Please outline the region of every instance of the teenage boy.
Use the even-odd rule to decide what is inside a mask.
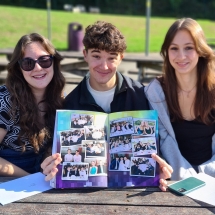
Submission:
[[[64,157],[64,161],[67,162],[72,162],[73,160],[73,155],[71,153],[71,149],[69,149],[68,148],[67,153]]]
[[[139,110],[148,110],[149,108],[147,100],[144,93],[144,86],[140,83],[129,78],[117,72],[117,68],[123,59],[123,55],[126,49],[126,44],[124,36],[121,33],[115,26],[110,23],[99,21],[94,24],[87,27],[85,31],[83,42],[85,48],[83,51],[85,61],[88,63],[89,69],[89,73],[65,99],[64,105],[64,109],[77,110],[84,110],[104,112],[108,113],[124,111]],[[55,175],[57,171],[56,165],[60,162],[61,159],[57,153],[48,158],[42,163],[43,173],[47,175],[45,180],[50,180]],[[152,156],[160,165],[162,175],[161,178],[161,189],[165,191],[166,181],[162,179],[171,177],[172,168],[164,161],[156,155]]]
[[[144,93],[144,88],[142,84],[127,77],[117,72],[117,68],[120,64],[123,58],[123,55],[126,49],[126,44],[124,36],[121,33],[115,26],[110,23],[102,22],[101,21],[87,27],[83,41],[85,49],[83,51],[85,61],[88,63],[89,69],[89,74],[85,76],[85,77],[71,93],[67,95],[64,105],[65,109],[97,111],[109,113],[114,112],[136,110],[145,110],[149,109],[147,100]]]

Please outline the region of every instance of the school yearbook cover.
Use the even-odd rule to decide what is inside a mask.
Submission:
[[[151,153],[159,153],[158,134],[158,116],[155,110],[118,112],[108,114],[99,112],[70,110],[56,110],[55,128],[52,153],[60,153],[63,161],[58,166],[58,172],[55,178],[50,181],[50,185],[55,188],[70,188],[93,187],[134,187],[159,186],[159,166],[151,157]]]

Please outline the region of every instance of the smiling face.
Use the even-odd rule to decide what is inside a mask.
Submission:
[[[188,31],[184,30],[179,30],[176,34],[169,47],[168,51],[169,59],[170,63],[175,70],[176,76],[191,73],[197,73],[197,65],[199,57],[199,56],[196,50],[194,42],[191,36]]]
[[[34,69],[30,71],[25,71],[21,69],[24,77],[31,89],[33,93],[34,94],[38,94],[38,93],[43,95],[45,91],[46,88],[51,81],[53,77],[54,73],[53,66],[53,62],[52,65],[48,68],[43,68],[37,63],[36,62]],[[42,56],[46,55],[50,55],[49,54],[39,42],[33,42],[29,44],[28,44],[25,49],[23,58],[29,57],[35,60]]]
[[[106,91],[112,89],[116,84],[116,74],[117,68],[121,62],[123,55],[119,53],[115,52],[108,52],[96,49],[88,49],[88,51],[84,50],[83,52],[85,60],[88,64],[90,73],[90,84],[93,89],[99,91]]]
[[[141,121],[141,126],[145,126],[145,121]]]

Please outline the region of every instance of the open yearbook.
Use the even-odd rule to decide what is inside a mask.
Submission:
[[[50,181],[50,185],[55,188],[70,188],[93,187],[135,187],[158,186],[159,182],[159,170],[158,165],[151,157],[151,153],[159,153],[158,142],[158,119],[157,112],[152,110],[142,111],[135,111],[119,112],[107,114],[101,112],[66,110],[57,110],[56,115],[55,128],[52,153],[60,153],[63,161],[58,166],[58,172],[55,178]]]

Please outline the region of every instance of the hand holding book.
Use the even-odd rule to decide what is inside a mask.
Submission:
[[[173,171],[172,167],[165,161],[157,155],[155,154],[153,154],[151,155],[154,160],[156,160],[157,163],[158,161],[160,172],[160,178],[159,182],[160,184],[159,186],[162,191],[166,191],[167,189],[167,183],[166,179],[170,178]]]
[[[172,171],[168,164],[157,155],[151,155],[159,153],[157,115],[156,111],[133,111],[113,113],[109,114],[89,111],[78,111],[58,110],[56,116],[56,118],[53,147],[53,155],[45,159],[41,166],[46,177],[46,180],[51,180],[51,186],[58,188],[89,187],[125,187],[158,186],[161,182],[160,189],[165,190],[166,183],[164,179],[170,176]],[[159,181],[159,176],[162,179]]]
[[[46,158],[41,165],[42,171],[43,169],[43,174],[46,175],[45,180],[48,181],[49,181],[55,177],[58,171],[57,165],[58,166],[62,161],[62,159],[59,153],[55,153],[57,154],[54,154]]]

